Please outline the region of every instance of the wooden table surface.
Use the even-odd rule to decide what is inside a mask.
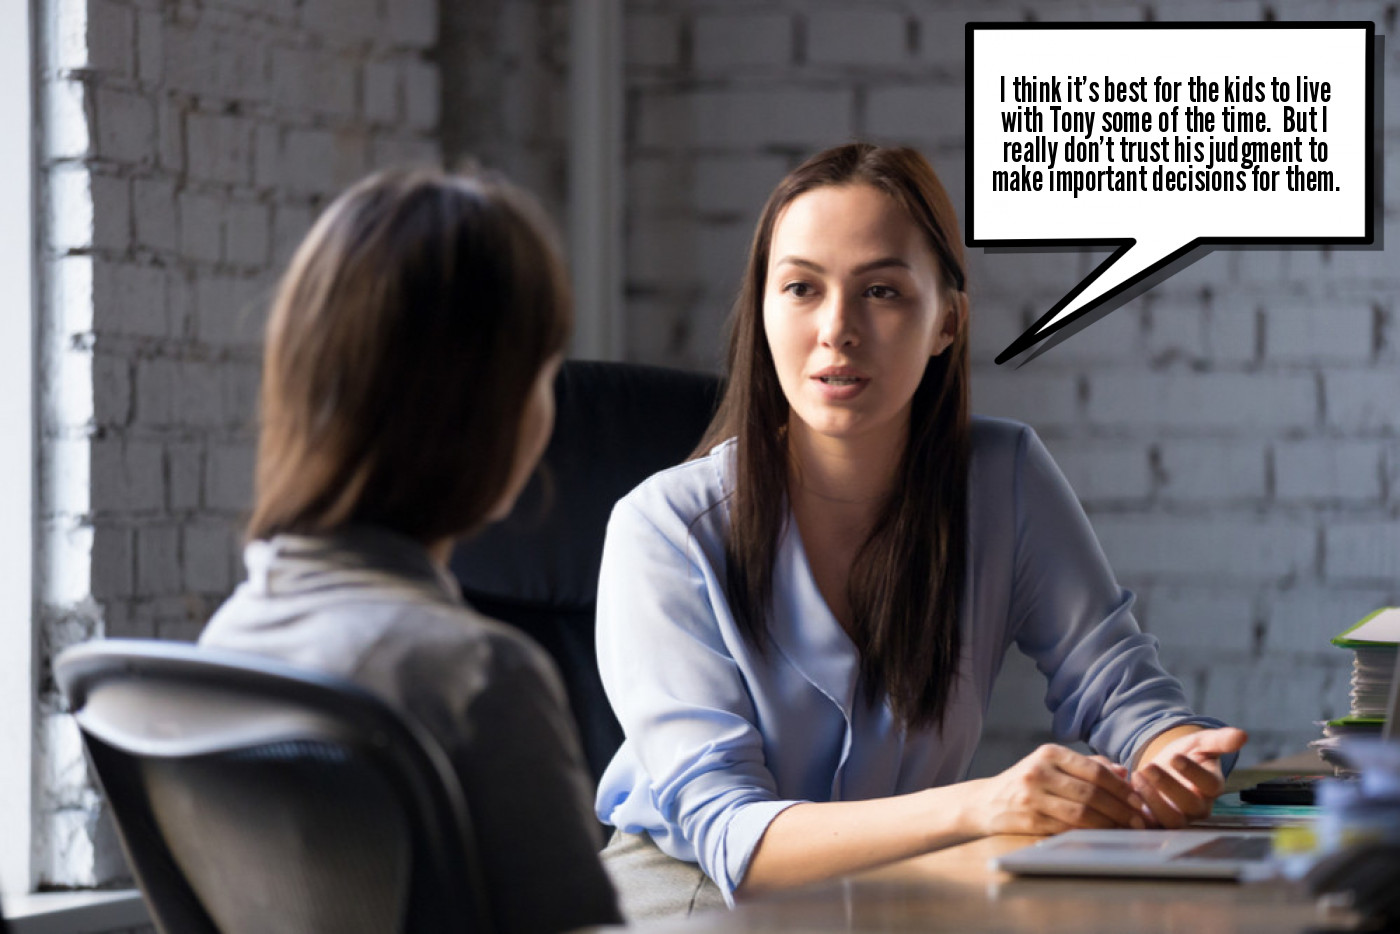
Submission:
[[[698,915],[685,921],[641,923],[634,930],[653,932],[847,931],[856,932],[1036,932],[1040,934],[1166,934],[1280,934],[1353,929],[1357,920],[1350,914],[1324,908],[1299,888],[1288,884],[1104,879],[1088,880],[1019,878],[987,868],[989,858],[1035,842],[1036,837],[1002,836],[982,839],[839,880],[741,903],[734,911]]]
[[[1038,837],[1006,835],[982,839],[902,861],[844,879],[768,896],[738,905],[734,911],[700,915],[684,921],[642,923],[633,929],[650,932],[843,931],[866,932],[1031,932],[1065,934],[1176,932],[1180,934],[1272,934],[1352,929],[1358,920],[1351,914],[1322,906],[1297,885],[1281,882],[1247,884],[1161,880],[1020,878],[988,868],[988,859],[1032,843]],[[1230,785],[1238,787],[1268,775],[1315,771],[1316,757],[1297,757],[1243,771]]]

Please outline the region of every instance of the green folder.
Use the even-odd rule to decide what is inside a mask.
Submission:
[[[1400,645],[1400,640],[1392,639],[1356,638],[1351,635],[1361,629],[1377,617],[1384,613],[1400,613],[1396,608],[1385,607],[1374,611],[1332,639],[1331,644],[1338,647],[1351,649],[1360,648],[1394,646]]]

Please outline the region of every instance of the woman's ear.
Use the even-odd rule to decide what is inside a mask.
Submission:
[[[965,330],[968,312],[967,294],[962,291],[952,291],[947,295],[939,333],[935,336],[931,357],[939,356],[953,344],[959,334]]]

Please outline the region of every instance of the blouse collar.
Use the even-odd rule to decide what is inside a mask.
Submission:
[[[401,534],[377,526],[347,526],[327,535],[277,535],[270,539],[253,541],[245,548],[245,561],[248,571],[248,585],[254,592],[269,596],[303,594],[349,585],[382,586],[388,577],[395,585],[436,601],[462,604],[461,590],[451,573],[434,562],[423,545]]]

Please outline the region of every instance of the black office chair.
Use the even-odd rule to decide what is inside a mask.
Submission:
[[[110,640],[84,644],[63,652],[55,664],[55,674],[81,730],[90,760],[113,811],[126,856],[159,930],[168,934],[235,934],[488,931],[492,930],[467,809],[453,767],[433,737],[354,684],[250,655],[158,641]]]
[[[556,426],[542,461],[544,470],[526,488],[510,517],[458,546],[450,563],[468,601],[483,613],[522,629],[547,649],[562,672],[595,782],[621,743],[622,732],[605,696],[598,673],[594,637],[596,590],[606,524],[615,502],[651,474],[684,461],[700,440],[718,402],[721,381],[712,375],[623,363],[567,361],[556,382]]]

